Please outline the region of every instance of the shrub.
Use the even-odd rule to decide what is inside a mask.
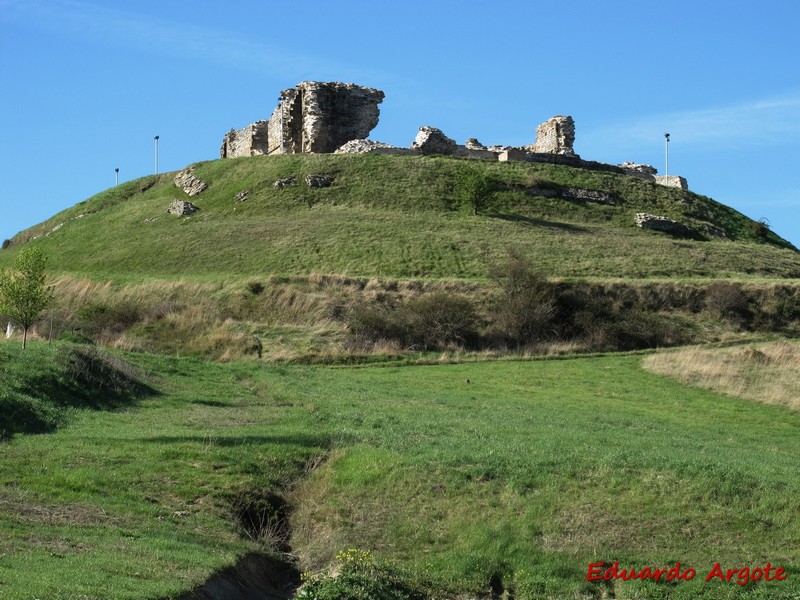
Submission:
[[[142,320],[143,316],[140,306],[132,301],[121,301],[117,303],[91,303],[86,305],[78,311],[78,327],[84,335],[94,338],[98,338],[104,333],[120,333]]]
[[[2,249],[7,249],[12,243],[10,239],[4,239],[3,243],[2,244]]]
[[[722,282],[718,282],[708,286],[706,293],[706,308],[716,316],[735,322],[743,323],[751,316],[747,298],[740,285],[734,283]]]
[[[769,230],[769,225],[767,221],[763,218],[757,221],[748,221],[747,226],[748,232],[755,238],[759,240],[766,240],[768,236]]]
[[[494,327],[507,341],[520,346],[539,341],[553,336],[556,313],[556,297],[553,287],[542,274],[535,271],[530,261],[513,251],[508,260],[492,269],[490,274],[492,279],[499,285],[502,293],[494,307],[493,316]]]
[[[464,345],[473,344],[477,339],[477,315],[471,302],[464,296],[442,292],[437,292],[415,298],[396,306],[360,304],[351,309],[347,317],[347,324],[351,335],[358,344],[374,344],[381,341],[393,341],[404,347],[418,349],[441,349],[453,344]]]
[[[424,600],[427,595],[409,584],[403,576],[387,565],[377,562],[371,552],[353,549],[338,553],[337,558],[339,569],[338,575],[326,574],[310,579],[301,587],[296,596],[297,600]]]
[[[265,289],[263,284],[257,281],[252,281],[247,283],[247,288],[250,293],[254,295],[258,295],[262,293]]]
[[[358,344],[373,344],[381,340],[396,340],[402,343],[408,338],[407,324],[403,314],[381,305],[369,305],[362,304],[354,306],[349,312],[346,319],[350,334]]]
[[[438,292],[417,298],[408,302],[405,308],[406,313],[408,342],[428,349],[441,348],[451,344],[468,345],[474,342],[477,337],[477,315],[471,302],[465,296],[449,294],[445,292]]]

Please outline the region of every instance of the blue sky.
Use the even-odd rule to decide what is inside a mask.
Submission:
[[[486,144],[525,145],[534,141],[536,126],[555,114],[571,114],[576,122],[575,150],[585,159],[616,163],[631,160],[664,169],[664,131],[670,131],[670,173],[686,176],[691,189],[736,208],[752,218],[767,218],[773,230],[800,247],[800,134],[799,1],[665,1],[587,0],[478,2],[469,0],[337,1],[198,1],[0,0],[0,238],[6,238],[114,184],[114,168],[119,168],[122,182],[154,171],[154,135],[159,135],[160,171],[177,170],[193,162],[216,158],[224,132],[270,116],[280,91],[304,80],[349,81],[385,90],[380,122],[370,138],[407,147],[422,124],[438,127],[461,143],[471,136]]]

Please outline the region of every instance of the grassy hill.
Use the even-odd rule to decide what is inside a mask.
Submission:
[[[14,339],[0,342],[0,600],[206,599],[219,589],[287,600],[306,570],[305,600],[349,598],[414,599],[791,599],[800,593],[796,401],[798,344],[784,341],[800,331],[800,252],[756,222],[708,198],[634,178],[562,166],[473,162],[449,158],[321,155],[247,158],[199,163],[194,172],[209,188],[191,199],[173,184],[174,172],[113,187],[18,235],[0,254],[0,267],[10,266],[24,244],[39,244],[47,256],[57,299],[36,327],[35,340],[24,353]],[[691,567],[698,573],[692,581],[586,581],[591,562],[627,569]],[[668,216],[692,229],[680,236],[636,228],[635,212]],[[493,183],[477,215],[462,193],[470,176]],[[785,581],[741,581],[743,567],[763,569],[767,562],[787,570]],[[714,341],[728,347],[676,351],[616,352]],[[165,214],[173,199],[191,200],[201,210],[187,218]],[[732,581],[704,580],[716,562],[737,572]],[[314,172],[332,177],[330,188],[310,188],[303,179]],[[297,185],[275,188],[274,180],[295,176]]]
[[[116,278],[162,277],[227,278],[246,275],[332,273],[369,277],[482,279],[511,246],[518,248],[547,276],[618,278],[757,277],[780,278],[800,276],[800,254],[786,242],[741,214],[706,197],[627,176],[554,165],[468,161],[444,157],[321,155],[242,158],[199,163],[195,173],[209,188],[190,200],[201,209],[189,218],[164,214],[173,199],[191,199],[173,184],[174,173],[147,177],[107,190],[14,237],[11,247],[0,254],[0,265],[9,264],[17,247],[32,240],[46,250],[54,270]],[[475,217],[459,195],[459,182],[469,170],[493,178],[495,191]],[[637,211],[670,217],[694,228],[698,235],[683,237],[638,229],[633,222]],[[561,197],[567,187],[603,192],[614,205]],[[333,177],[331,187],[312,189],[302,178],[316,172]],[[275,179],[296,176],[298,185],[274,188]],[[725,233],[726,240],[702,233],[711,226]],[[234,197],[243,190],[250,191],[246,202],[237,202]]]

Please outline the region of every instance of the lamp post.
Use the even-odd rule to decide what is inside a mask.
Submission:
[[[158,164],[158,147],[159,135],[155,135],[157,136],[154,136],[155,150],[155,174],[157,175],[159,171]]]
[[[120,169],[119,168],[115,168],[115,186],[118,186],[119,182],[119,173]]]
[[[669,132],[664,134],[666,146],[666,163],[665,176],[669,177],[669,148],[670,136]]]

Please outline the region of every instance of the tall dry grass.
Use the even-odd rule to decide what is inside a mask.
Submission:
[[[675,378],[683,383],[762,403],[781,405],[793,410],[800,410],[800,343],[783,341],[733,348],[715,349],[694,348],[673,352],[661,353],[649,356],[643,362],[643,366],[650,371]]]

